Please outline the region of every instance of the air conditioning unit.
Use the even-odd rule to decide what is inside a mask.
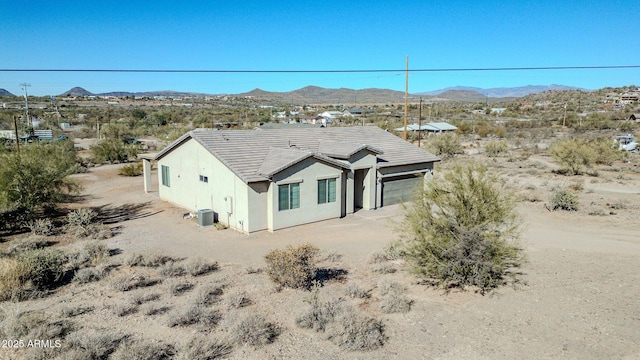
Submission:
[[[209,226],[213,225],[214,221],[214,211],[211,209],[201,209],[199,210],[198,211],[198,225],[202,227]]]

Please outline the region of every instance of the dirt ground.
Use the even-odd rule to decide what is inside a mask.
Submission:
[[[112,264],[121,264],[131,253],[156,253],[184,259],[201,258],[218,261],[220,270],[205,276],[189,279],[195,289],[174,297],[161,285],[121,293],[109,287],[109,280],[119,273],[144,270],[121,265],[104,281],[81,285],[73,283],[60,288],[51,297],[6,305],[41,311],[55,319],[64,309],[90,306],[92,310],[72,318],[77,327],[135,336],[183,346],[198,333],[224,337],[226,329],[204,330],[197,327],[169,327],[166,320],[172,312],[188,306],[199,287],[212,283],[223,283],[226,291],[245,290],[252,305],[228,313],[259,313],[280,326],[282,331],[274,343],[260,347],[235,346],[229,359],[538,359],[640,359],[640,185],[639,156],[635,155],[631,162],[600,169],[597,177],[568,177],[552,174],[553,163],[541,154],[522,161],[476,156],[496,168],[523,197],[518,209],[524,221],[521,242],[529,259],[523,269],[525,283],[515,288],[501,288],[485,296],[470,291],[445,293],[418,283],[417,279],[403,270],[387,274],[374,273],[368,261],[372,253],[381,250],[398,235],[393,230],[402,215],[401,206],[391,206],[372,211],[362,211],[346,217],[278,231],[244,235],[233,231],[198,227],[194,220],[182,219],[183,210],[158,199],[157,193],[144,194],[142,179],[117,176],[119,165],[95,167],[75,178],[84,185],[84,200],[73,207],[99,207],[112,213],[110,226],[117,234],[105,244],[121,253],[110,258]],[[264,256],[269,250],[303,242],[315,243],[325,254],[338,254],[321,263],[324,267],[345,270],[345,279],[327,283],[320,293],[327,297],[344,298],[345,282],[355,282],[372,293],[369,299],[346,299],[365,313],[382,320],[388,339],[383,347],[369,352],[345,352],[315,331],[297,327],[294,320],[303,310],[308,292],[288,289],[277,291],[266,275],[252,270],[264,267]],[[380,312],[378,286],[385,279],[406,285],[406,295],[414,302],[408,313],[386,314]],[[137,312],[121,317],[113,315],[113,306],[130,300],[137,293],[159,293],[158,304],[167,308],[167,312],[152,316]],[[553,186],[573,186],[580,193],[581,207],[577,212],[549,211],[544,207]],[[28,358],[32,353],[0,348],[1,359]]]

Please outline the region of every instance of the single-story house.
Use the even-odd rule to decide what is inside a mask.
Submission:
[[[306,128],[239,130],[218,130],[198,129],[188,132],[153,156],[144,160],[145,191],[149,191],[151,184],[151,160],[157,161],[159,198],[194,212],[205,209],[212,209],[217,220],[236,230],[247,233],[263,230],[271,231],[332,218],[344,217],[360,209],[369,210],[409,200],[432,173],[434,164],[439,158],[377,127],[339,127],[335,128]]]
[[[444,122],[431,122],[420,125],[416,124],[417,123],[407,125],[407,131],[419,131],[423,132],[424,131],[429,132],[438,133],[457,130],[457,127],[448,123]],[[404,126],[394,129],[396,131],[404,131]]]

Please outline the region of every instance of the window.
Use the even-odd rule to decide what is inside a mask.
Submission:
[[[208,183],[208,177],[206,176],[200,175],[199,178],[200,182],[207,183]]]
[[[170,169],[168,166],[162,165],[161,167],[162,185],[169,187],[170,187]]]
[[[279,211],[284,210],[295,209],[300,207],[300,183],[291,183],[293,184],[278,185],[278,195]]]
[[[333,179],[328,179],[318,180],[318,204],[328,203],[336,201],[336,178],[331,178]]]

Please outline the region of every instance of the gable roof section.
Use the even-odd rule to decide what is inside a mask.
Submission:
[[[185,134],[159,152],[154,159],[160,159],[190,139],[195,140],[246,183],[268,181],[270,176],[284,169],[283,166],[290,166],[311,156],[328,163],[337,165],[339,161],[333,159],[346,158],[363,149],[367,149],[377,154],[379,168],[440,161],[439,158],[377,127],[350,127],[291,129],[230,130],[196,129]],[[276,159],[279,155],[284,157],[280,160]],[[289,152],[281,150],[298,150]]]
[[[274,175],[290,167],[311,157],[324,162],[328,163],[333,166],[341,168],[350,168],[347,164],[334,160],[324,155],[296,149],[281,149],[271,148],[264,159],[257,171],[258,174],[265,177],[270,178]]]
[[[375,154],[381,154],[385,152],[372,146],[364,144],[360,144],[353,142],[340,142],[328,140],[320,140],[318,146],[318,152],[326,155],[333,158],[342,159],[349,159],[353,155],[360,151],[365,149],[370,151]]]

